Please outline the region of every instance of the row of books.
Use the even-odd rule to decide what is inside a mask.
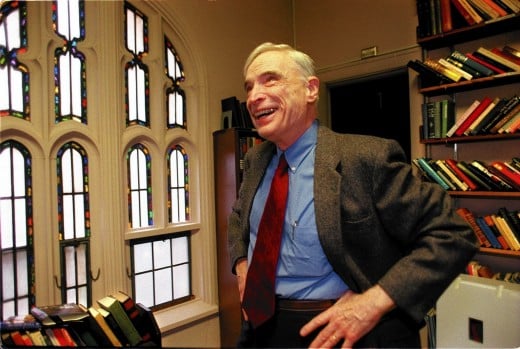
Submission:
[[[465,53],[455,50],[445,57],[436,60],[432,58],[426,58],[424,61],[418,60],[408,61],[408,67],[418,72],[421,80],[421,87],[427,87],[482,78],[504,74],[516,74],[520,73],[520,50],[512,45],[506,45],[502,47],[485,48],[481,46],[473,52],[467,52]]]
[[[500,280],[507,282],[513,283],[520,284],[520,271],[504,272],[493,272],[490,266],[484,265],[477,261],[471,261],[466,268],[466,273],[471,276],[482,277],[491,279]]]
[[[520,132],[520,97],[517,95],[510,97],[497,97],[493,98],[486,96],[480,100],[476,100],[457,117],[455,115],[455,111],[454,102],[449,99],[445,99],[438,101],[432,101],[423,103],[422,108],[422,116],[423,122],[421,134],[423,139],[430,139],[443,138],[457,136],[469,136],[491,134],[507,134]]]
[[[234,96],[232,96],[221,100],[222,121],[222,128],[224,129],[232,127],[250,129],[254,128],[250,115],[247,109],[246,103],[239,100]]]
[[[438,160],[422,157],[413,160],[413,164],[419,169],[424,178],[438,184],[446,190],[457,191],[520,191],[520,157],[515,157],[509,161],[493,161],[489,163],[485,163],[484,161],[476,160],[469,162],[451,159]]]
[[[416,0],[416,4],[419,23],[417,29],[417,37],[422,38],[449,32],[455,29],[495,20],[514,15],[520,12],[520,0]]]
[[[161,335],[154,317],[150,309],[139,303],[135,303],[133,299],[121,291],[112,295],[104,297],[97,301],[98,306],[85,307],[79,304],[67,304],[33,307],[30,314],[22,316],[13,316],[0,323],[0,328],[2,343],[8,347],[17,346],[96,347],[152,346],[161,347]]]
[[[456,211],[471,227],[474,232],[481,247],[516,251],[520,251],[520,211],[516,210],[509,210],[504,207],[500,208],[495,214],[478,215],[464,207],[460,207]]]

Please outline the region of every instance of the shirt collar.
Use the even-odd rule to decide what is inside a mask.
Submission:
[[[285,151],[285,156],[289,167],[292,172],[295,172],[305,158],[312,149],[316,145],[317,139],[318,122],[316,119],[300,138]],[[277,147],[277,154],[279,158],[283,152]]]

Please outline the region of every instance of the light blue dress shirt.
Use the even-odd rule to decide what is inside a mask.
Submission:
[[[286,159],[289,165],[289,192],[282,239],[281,252],[277,268],[276,293],[279,297],[294,299],[337,299],[347,291],[348,287],[333,270],[320,244],[316,226],[313,189],[314,183],[314,165],[318,126],[317,121],[285,152]],[[264,177],[255,197],[250,217],[250,241],[248,253],[248,260],[250,264],[259,225],[274,173],[282,152],[278,149],[267,169]]]

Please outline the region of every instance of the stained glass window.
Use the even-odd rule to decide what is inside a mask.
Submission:
[[[174,48],[169,39],[165,36],[165,73],[172,82],[166,91],[167,109],[167,127],[172,128],[179,127],[186,128],[186,114],[185,95],[183,90],[181,89],[180,84],[184,79],[184,72],[182,68],[182,65]]]
[[[29,96],[29,73],[27,67],[18,61],[18,55],[24,53],[27,48],[27,17],[26,2],[16,1],[3,1],[0,6],[0,116],[13,116],[27,120],[30,120]]]
[[[55,106],[56,122],[67,120],[74,120],[86,124],[87,120],[86,75],[86,69],[85,56],[77,49],[77,44],[85,38],[85,19],[84,2],[81,0],[54,0],[52,8],[52,18],[54,31],[63,41],[63,45],[55,50],[54,63],[55,101]]]
[[[136,144],[128,150],[127,156],[128,184],[129,224],[131,229],[147,227],[153,225],[152,201],[151,188],[151,158],[148,149],[141,144]]]
[[[177,223],[189,220],[189,203],[188,168],[188,157],[184,149],[181,146],[177,145],[171,147],[167,155],[168,173],[168,180],[169,187],[168,196],[169,218],[169,223]]]
[[[126,48],[133,56],[132,60],[126,63],[125,68],[126,101],[127,125],[138,125],[149,126],[149,78],[148,67],[143,63],[143,58],[148,52],[148,22],[147,17],[129,4],[125,2],[125,23],[126,29],[125,34]]]
[[[190,237],[189,233],[178,233],[160,238],[148,239],[140,239],[132,240],[131,246],[133,258],[132,268],[134,276],[133,280],[135,293],[135,301],[150,307],[154,307],[160,305],[168,305],[191,297],[191,280],[190,275],[191,271],[190,254]]]
[[[2,287],[1,297],[1,311],[0,316],[4,319],[12,315],[23,315],[29,313],[31,306],[35,304],[35,271],[33,237],[32,196],[32,172],[31,155],[23,145],[13,140],[8,140],[0,144],[0,210],[1,268],[0,279]]]
[[[89,276],[90,266],[89,255],[90,221],[88,167],[88,157],[83,148],[75,142],[69,142],[58,151],[57,158],[58,202],[58,226],[60,245],[60,256],[62,272],[61,280],[62,298],[62,303],[78,303],[91,305]]]

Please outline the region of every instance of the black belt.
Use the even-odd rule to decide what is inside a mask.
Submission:
[[[276,302],[276,306],[278,310],[301,311],[322,311],[327,309],[333,305],[337,300],[302,300],[284,299],[278,298]]]

